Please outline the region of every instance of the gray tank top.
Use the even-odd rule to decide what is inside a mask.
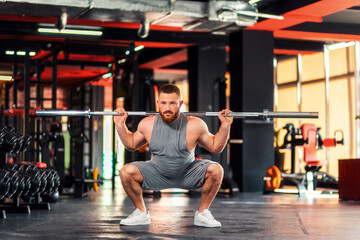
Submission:
[[[155,118],[152,134],[149,145],[149,149],[152,154],[151,161],[156,169],[164,176],[170,178],[177,178],[183,175],[188,165],[190,165],[194,160],[194,152],[189,152],[186,143],[186,133],[187,117],[182,114],[180,114],[179,118],[174,122],[170,124],[167,124],[162,121],[161,117],[158,113]]]

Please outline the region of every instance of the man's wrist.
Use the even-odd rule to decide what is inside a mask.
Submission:
[[[116,128],[126,128],[126,126],[125,122],[119,122],[115,124]]]
[[[229,129],[231,126],[231,124],[225,122],[224,121],[221,125],[222,128]]]

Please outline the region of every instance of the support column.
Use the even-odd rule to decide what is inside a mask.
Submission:
[[[24,111],[23,130],[23,135],[29,134],[30,130],[29,120],[30,100],[30,58],[29,51],[26,51],[25,62],[24,81]],[[29,154],[27,151],[23,153],[23,159],[25,162],[29,161]]]
[[[14,56],[13,71],[13,103],[12,107],[16,108],[18,107],[17,100],[18,82],[18,80],[16,79],[18,68],[18,62],[17,53],[16,51]],[[17,128],[17,117],[15,116],[12,117],[13,121],[13,127]]]
[[[205,112],[222,110],[225,106],[225,89],[221,86],[224,82],[226,70],[226,57],[225,42],[224,45],[217,46],[213,45],[202,45],[190,47],[188,49],[188,70],[189,92],[189,111],[203,111]],[[211,155],[202,149],[200,148],[196,153],[204,158],[211,158],[211,159],[218,162],[223,161],[226,165],[226,155],[225,153],[221,159],[219,155]],[[219,127],[219,122],[218,118],[203,118],[209,127],[209,131],[215,134]],[[226,153],[226,149],[223,150]]]
[[[244,30],[230,34],[230,64],[231,88],[230,107],[232,111],[240,112],[245,111],[262,111],[265,109],[273,110],[273,50],[274,40],[272,32]],[[274,164],[273,131],[273,123],[255,119],[244,119],[242,120],[234,120],[231,132],[231,139],[243,139],[243,144],[240,146],[232,147],[230,153],[230,157],[234,180],[237,182],[242,192],[257,192],[263,190],[263,177],[268,167]]]
[[[133,107],[134,111],[147,111],[147,105],[148,105],[147,101],[149,100],[148,95],[150,94],[148,84],[146,83],[148,80],[153,78],[153,70],[149,69],[138,69],[138,61],[134,67],[134,74],[133,97]],[[132,152],[132,161],[146,161],[146,154],[139,151],[134,151],[136,152]],[[132,116],[131,118],[132,120],[133,132],[136,131],[140,121],[144,118],[140,116]]]
[[[129,110],[138,111],[146,111],[147,103],[148,87],[146,83],[149,79],[153,79],[153,70],[147,69],[139,69],[139,61],[138,56],[134,56],[134,58],[127,61],[131,61],[131,66],[128,66],[124,69],[126,77],[124,77],[122,81],[123,87],[125,82],[129,86],[124,90],[128,93],[128,97],[125,101],[125,109]],[[131,152],[125,149],[125,163],[129,163],[135,161],[144,161],[146,156],[145,153],[140,153],[139,151]],[[130,116],[127,121],[127,125],[130,131],[135,132],[137,129],[139,122],[144,118],[140,116]]]

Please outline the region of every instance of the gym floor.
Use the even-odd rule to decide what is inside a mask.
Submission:
[[[222,228],[210,228],[194,227],[193,218],[200,199],[198,196],[192,197],[183,193],[163,193],[161,198],[156,199],[151,197],[144,198],[151,215],[151,226],[119,226],[119,220],[132,213],[134,209],[130,201],[120,186],[115,193],[105,185],[97,192],[90,192],[88,197],[81,199],[76,199],[62,196],[58,202],[51,205],[51,210],[31,210],[31,214],[7,214],[7,219],[0,219],[1,239],[328,239],[360,239],[360,202],[348,201],[341,201],[333,195],[329,198],[299,198],[295,195],[276,194],[264,195],[260,193],[242,193],[235,197],[218,196],[214,201],[211,210],[215,218],[222,223]]]

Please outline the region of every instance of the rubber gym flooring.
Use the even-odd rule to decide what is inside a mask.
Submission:
[[[119,221],[135,210],[120,185],[114,193],[109,187],[102,186],[98,192],[90,192],[88,197],[81,199],[63,197],[56,203],[51,205],[51,210],[31,210],[31,214],[7,214],[7,219],[0,219],[0,239],[218,239],[334,239],[338,240],[360,239],[360,202],[350,201],[341,201],[333,195],[329,198],[299,198],[295,195],[276,194],[264,195],[260,193],[242,193],[235,197],[218,196],[213,203],[211,210],[215,218],[222,223],[222,228],[212,228],[194,227],[193,218],[200,199],[183,193],[166,193],[157,199],[150,197],[144,198],[151,215],[151,224],[147,226],[120,226]]]

